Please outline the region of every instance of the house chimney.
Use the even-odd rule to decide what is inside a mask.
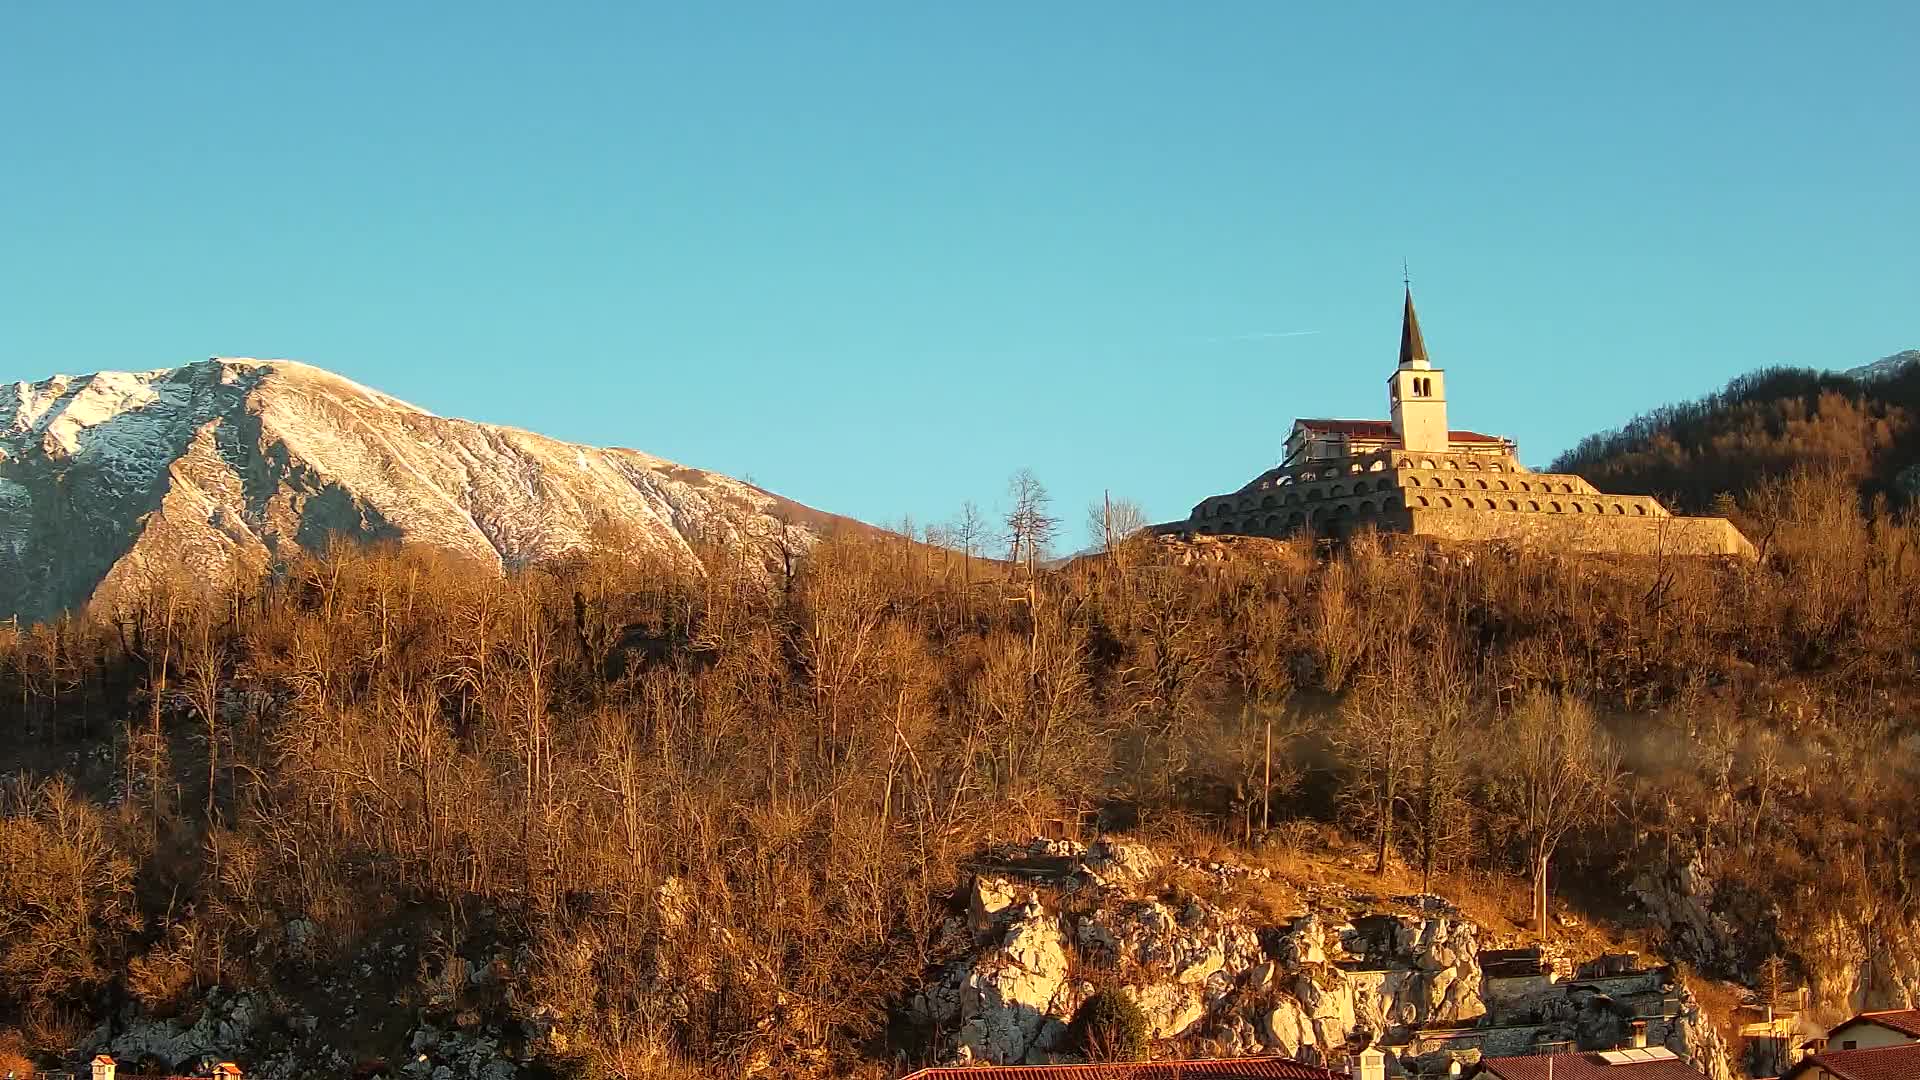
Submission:
[[[1630,1030],[1629,1047],[1634,1048],[1645,1048],[1647,1044],[1647,1021],[1637,1019],[1630,1022]]]
[[[1385,1055],[1376,1047],[1370,1047],[1350,1057],[1350,1080],[1385,1080]]]
[[[116,1062],[111,1056],[102,1053],[91,1060],[91,1080],[115,1080]]]

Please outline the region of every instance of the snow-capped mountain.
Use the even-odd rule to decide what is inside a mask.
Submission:
[[[34,620],[138,588],[154,574],[211,582],[261,570],[292,549],[318,550],[336,535],[429,544],[460,553],[494,569],[532,563],[579,550],[604,523],[618,526],[630,541],[679,561],[695,561],[692,539],[732,546],[771,544],[788,527],[799,543],[838,520],[738,481],[631,450],[585,447],[510,428],[441,417],[320,369],[290,361],[217,358],[170,369],[95,374],[0,386],[0,616]]]
[[[1888,356],[1869,364],[1847,370],[1842,373],[1857,380],[1866,381],[1889,377],[1915,364],[1920,363],[1920,350],[1907,350]]]

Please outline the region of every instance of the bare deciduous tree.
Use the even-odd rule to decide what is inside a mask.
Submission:
[[[1420,767],[1419,744],[1423,703],[1414,676],[1416,665],[1412,644],[1403,635],[1385,641],[1380,668],[1362,678],[1340,710],[1332,737],[1349,764],[1349,797],[1356,819],[1372,832],[1375,850],[1375,874],[1386,874],[1396,837],[1395,828]]]
[[[1088,532],[1102,552],[1113,555],[1120,550],[1124,543],[1145,528],[1148,524],[1145,513],[1138,503],[1128,499],[1114,499],[1108,496],[1088,505],[1086,521]]]
[[[1422,668],[1423,705],[1418,719],[1418,759],[1412,779],[1411,824],[1423,895],[1431,893],[1433,876],[1441,861],[1455,853],[1468,834],[1470,809],[1468,805],[1469,681],[1457,651],[1443,647],[1428,657]]]
[[[1008,491],[1013,503],[1004,521],[1009,545],[1009,560],[1017,564],[1024,562],[1028,575],[1032,575],[1036,563],[1049,549],[1058,532],[1059,519],[1051,514],[1051,496],[1030,468],[1022,468],[1010,478]]]
[[[953,543],[963,554],[963,584],[971,584],[971,561],[979,552],[982,545],[989,537],[989,524],[978,505],[970,499],[962,503],[960,513],[951,524],[948,531]]]
[[[1568,695],[1530,692],[1510,714],[1496,736],[1510,755],[1490,778],[1490,787],[1512,819],[1525,844],[1533,887],[1532,918],[1541,937],[1548,935],[1549,868],[1552,857],[1569,830],[1600,818],[1606,811],[1619,778],[1619,757],[1586,702]]]
[[[609,539],[606,552],[498,574],[449,558],[343,544],[287,564],[216,610],[153,592],[116,627],[91,614],[0,634],[1,771],[0,796],[0,1031],[84,1011],[121,985],[145,1004],[261,977],[296,911],[328,949],[399,917],[453,940],[487,907],[500,943],[523,939],[526,1002],[553,1007],[605,1069],[653,1059],[678,1076],[800,1054],[857,1072],[840,1048],[874,1045],[896,1003],[954,946],[939,929],[973,859],[1006,836],[1075,835],[1094,808],[1125,803],[1161,834],[1245,844],[1302,769],[1350,778],[1338,827],[1314,784],[1297,792],[1315,833],[1351,830],[1382,866],[1399,852],[1431,879],[1462,856],[1493,872],[1521,849],[1543,898],[1549,865],[1715,851],[1715,874],[1801,919],[1840,912],[1871,954],[1920,905],[1920,778],[1896,746],[1920,635],[1920,526],[1833,488],[1791,502],[1763,566],[1677,559],[1648,564],[1377,544],[1197,545],[1114,576],[1093,559],[1043,572],[1023,527],[1013,587],[987,590],[921,571],[898,537],[830,536],[785,560],[769,545],[700,547],[697,571]],[[1674,702],[1634,725],[1635,817],[1648,843],[1599,822],[1613,757],[1583,705],[1542,695],[1497,718],[1478,708],[1519,686],[1594,687],[1611,703]],[[92,760],[126,717],[125,784],[60,797],[31,777]],[[471,993],[458,943],[424,950],[423,981]],[[1348,701],[1332,745],[1290,737],[1302,718]],[[1820,959],[1768,938],[1747,955],[1777,949],[1810,978]],[[952,542],[977,555],[987,529],[976,512]],[[188,712],[217,716],[203,762]],[[1833,847],[1811,859],[1792,845],[1816,834]]]
[[[199,715],[205,740],[206,766],[205,812],[209,821],[218,822],[218,771],[222,757],[221,688],[227,648],[208,615],[202,612],[191,624],[186,634],[180,664],[186,697]]]

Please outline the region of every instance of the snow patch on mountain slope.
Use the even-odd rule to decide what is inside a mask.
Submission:
[[[788,525],[776,518],[792,506],[748,484],[633,450],[584,447],[518,429],[446,418],[307,364],[242,357],[142,372],[109,372],[0,387],[0,619],[16,612],[37,618],[86,601],[105,582],[127,583],[163,569],[210,581],[299,548],[315,549],[337,534],[431,544],[500,568],[536,563],[580,550],[611,525],[640,547],[692,565],[694,541],[763,548]]]
[[[0,429],[0,437],[12,437],[34,430],[40,420],[65,394],[72,380],[65,376],[57,376],[39,383],[14,383],[0,390],[0,415],[8,419],[7,427]]]
[[[25,486],[0,476],[0,548],[17,557],[26,542],[28,519],[32,509],[32,495]]]
[[[1888,356],[1869,364],[1847,370],[1842,373],[1859,381],[1870,381],[1893,376],[1916,364],[1920,364],[1920,350],[1906,350]]]
[[[425,417],[435,417],[430,411],[346,378],[328,370],[300,362],[281,359],[265,360],[250,358],[215,358],[209,363],[217,363],[236,377],[247,375],[276,375],[285,381],[284,388],[296,392],[326,396],[338,403],[354,408],[369,408],[382,411],[403,411]]]

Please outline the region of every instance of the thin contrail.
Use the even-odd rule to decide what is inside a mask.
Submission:
[[[1211,343],[1241,342],[1289,338],[1316,335],[1322,331],[1310,329],[1279,332],[1267,331],[1252,332],[1234,335],[1209,337],[1202,340]]]

